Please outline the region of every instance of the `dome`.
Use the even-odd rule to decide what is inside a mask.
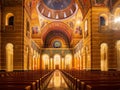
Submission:
[[[56,10],[60,10],[64,9],[70,4],[71,0],[44,0],[42,1],[46,4],[45,5],[52,9]]]
[[[60,20],[65,19],[73,15],[77,10],[77,5],[74,0],[40,0],[37,8],[40,15],[41,15],[47,18],[48,19]]]

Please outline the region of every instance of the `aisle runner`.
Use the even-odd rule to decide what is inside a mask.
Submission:
[[[54,74],[49,83],[46,89],[44,90],[70,90],[63,78],[60,72],[61,71],[56,70],[54,73]]]

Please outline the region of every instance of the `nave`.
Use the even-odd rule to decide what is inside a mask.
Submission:
[[[50,81],[46,89],[44,90],[70,90],[70,89],[67,85],[64,79],[63,78],[63,77],[60,71],[56,70],[53,75],[53,76]]]
[[[0,90],[120,90],[120,72],[118,71],[94,71],[70,70],[38,70],[34,71],[29,71],[5,72],[0,72]]]

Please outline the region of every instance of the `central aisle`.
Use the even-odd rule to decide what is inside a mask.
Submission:
[[[49,83],[46,89],[44,90],[70,90],[62,76],[59,70],[56,70],[54,73],[54,74]]]

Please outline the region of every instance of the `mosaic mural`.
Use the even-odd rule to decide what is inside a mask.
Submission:
[[[50,8],[56,10],[60,10],[64,9],[70,4],[71,0],[43,0],[46,5]]]

